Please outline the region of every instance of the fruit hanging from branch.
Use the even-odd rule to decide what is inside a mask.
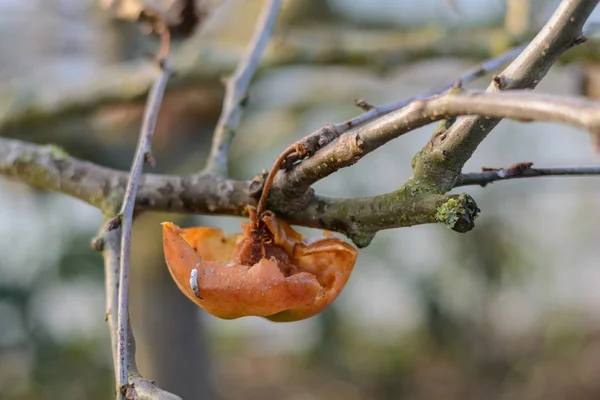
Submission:
[[[263,208],[272,177],[282,163],[279,158],[266,181],[258,208],[248,207],[250,222],[242,222],[243,234],[226,236],[219,228],[197,227],[183,229],[170,222],[163,223],[163,244],[166,261],[171,275],[182,292],[207,312],[217,317],[231,319],[247,316],[261,316],[273,321],[294,321],[304,319],[319,313],[335,300],[347,282],[354,266],[358,253],[351,245],[328,234],[307,240],[286,222],[277,218],[273,213]]]

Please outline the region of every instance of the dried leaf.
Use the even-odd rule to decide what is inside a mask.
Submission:
[[[307,240],[284,221],[277,219],[271,212],[265,212],[258,223],[253,209],[251,209],[251,222],[242,222],[243,234],[227,236],[219,229],[204,227],[182,229],[169,222],[163,223],[163,243],[166,260],[173,279],[184,294],[210,314],[225,319],[231,319],[247,316],[261,316],[274,321],[293,321],[307,318],[318,313],[334,301],[341,291],[349,278],[357,257],[357,250],[347,243],[332,236],[328,236]]]

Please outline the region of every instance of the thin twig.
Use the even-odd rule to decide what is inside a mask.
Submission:
[[[479,185],[483,187],[490,183],[497,181],[536,177],[576,176],[596,175],[600,175],[600,166],[596,167],[549,168],[531,168],[532,163],[519,163],[507,168],[495,169],[486,169],[479,173],[468,173],[462,174],[455,187],[474,185]]]
[[[117,355],[118,337],[118,318],[116,310],[118,309],[118,297],[121,244],[122,229],[118,227],[111,231],[102,229],[92,244],[94,249],[102,252],[105,266],[106,320],[109,328],[114,365],[115,377],[118,377],[118,359]],[[127,350],[129,365],[129,383],[124,395],[126,399],[132,398],[138,400],[182,400],[178,396],[160,389],[154,382],[139,376],[135,360],[135,341],[128,322],[129,328]]]
[[[247,51],[237,67],[232,77],[227,80],[226,91],[222,112],[214,132],[212,147],[205,170],[222,175],[227,177],[229,148],[234,137],[240,121],[242,108],[248,100],[248,88],[260,61],[262,55],[271,36],[282,0],[268,0],[265,4],[251,40],[247,47]]]
[[[98,236],[91,245],[96,251],[101,251],[104,259],[104,265],[106,309],[105,318],[109,328],[114,367],[115,379],[118,377],[118,358],[117,354],[118,340],[118,320],[117,316],[118,304],[118,288],[120,264],[119,258],[121,251],[120,239],[122,232],[120,226],[113,230],[109,230],[102,228]]]
[[[293,164],[300,160],[305,156],[311,156],[319,150],[324,147],[343,134],[350,130],[396,110],[405,107],[413,101],[430,97],[444,92],[454,86],[455,82],[459,81],[465,84],[472,82],[493,70],[498,68],[517,57],[525,47],[525,45],[515,47],[500,55],[471,68],[455,79],[451,82],[423,94],[382,106],[375,107],[371,106],[368,111],[363,114],[344,122],[331,125],[327,125],[306,136],[299,142],[306,149],[306,153],[301,157],[297,154],[292,153],[286,162],[286,169],[290,169]]]
[[[430,91],[414,97],[382,106],[374,107],[369,111],[357,117],[342,123],[334,125],[338,131],[342,133],[352,128],[404,107],[416,100],[427,98],[444,92],[453,87],[456,81],[461,81],[463,85],[469,83],[483,76],[489,72],[500,67],[509,62],[519,55],[526,46],[517,46],[504,53],[499,56],[486,61],[466,71],[456,79],[442,86]]]
[[[167,65],[166,56],[168,52],[168,45],[169,41],[168,30],[164,25],[160,23],[158,32],[161,37],[161,49],[158,54],[160,58],[157,60],[160,67],[160,74],[151,88],[144,113],[139,139],[119,216],[122,230],[121,245],[118,302],[118,332],[117,336],[118,342],[117,348],[118,370],[118,388],[119,396],[123,396],[129,381],[130,366],[134,365],[134,355],[129,353],[128,348],[130,327],[129,326],[129,275],[131,240],[131,234],[136,195],[144,163],[153,160],[151,153],[151,142],[158,114],[167,82],[171,72]]]

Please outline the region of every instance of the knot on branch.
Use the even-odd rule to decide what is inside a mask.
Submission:
[[[298,141],[296,144],[301,151],[296,151],[289,154],[285,160],[282,167],[286,170],[291,170],[295,164],[315,154],[317,151],[326,146],[340,136],[341,132],[338,131],[334,125],[327,125]]]
[[[496,172],[499,177],[503,178],[523,175],[527,171],[532,170],[533,162],[517,162],[506,168],[495,168],[483,167],[481,172],[487,172],[491,171]]]
[[[451,197],[444,203],[438,207],[435,217],[436,221],[444,224],[449,228],[460,233],[466,233],[474,228],[474,221],[480,210],[472,197],[467,194],[461,194],[457,197]]]
[[[183,400],[178,396],[160,389],[154,381],[146,379],[140,376],[132,376],[129,380],[128,384],[124,385],[119,389],[127,400]]]
[[[375,108],[375,107],[363,99],[355,99],[354,101],[355,105],[364,111],[367,112]]]
[[[349,232],[347,236],[348,236],[353,243],[360,249],[365,248],[370,245],[375,236],[375,233],[369,232]]]
[[[293,190],[298,188],[291,188],[288,190],[274,186],[271,186],[269,196],[267,203],[269,209],[279,214],[289,214],[306,209],[314,197],[314,189],[309,187],[301,191]],[[250,182],[249,189],[249,195],[258,200],[262,194],[268,172],[264,170]],[[284,171],[279,173],[286,173]]]
[[[104,239],[100,236],[96,236],[98,237],[94,237],[91,242],[91,246],[92,250],[99,252],[102,252],[104,249],[104,244],[105,246]]]
[[[254,198],[258,200],[261,196],[264,184],[268,175],[268,171],[264,168],[258,175],[254,177],[250,183],[249,188],[249,195]]]

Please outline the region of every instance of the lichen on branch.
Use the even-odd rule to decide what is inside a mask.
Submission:
[[[438,210],[451,200],[456,217],[452,224],[445,224],[452,230],[463,233],[473,229],[475,219],[479,210],[473,199],[468,194],[446,195],[434,192],[419,182],[409,182],[396,191],[376,196],[361,198],[335,198],[316,195],[304,210],[298,210],[292,213],[282,215],[291,222],[311,227],[323,228],[342,233],[348,237],[360,248],[368,246],[378,231],[388,229],[440,222],[437,218]]]

